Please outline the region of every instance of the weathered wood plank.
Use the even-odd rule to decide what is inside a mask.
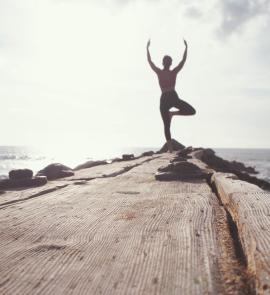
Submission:
[[[219,254],[215,223],[216,211],[219,207],[216,197],[205,182],[158,182],[153,178],[157,168],[167,163],[170,157],[164,156],[153,161],[147,162],[117,177],[95,179],[83,185],[70,185],[62,189],[47,194],[41,198],[35,198],[3,208],[0,217],[0,294],[150,294],[217,294],[219,287],[219,276],[217,261]]]
[[[121,173],[135,166],[147,161],[154,159],[160,156],[156,155],[151,157],[143,157],[129,161],[115,162],[110,164],[104,165],[100,165],[85,169],[75,171],[75,175],[71,177],[64,178],[52,181],[50,181],[45,185],[40,187],[30,188],[26,188],[16,189],[8,191],[0,196],[0,206],[6,206],[6,203],[23,200],[29,198],[39,196],[46,194],[50,191],[54,191],[73,183],[77,181],[85,180],[89,180],[100,177],[106,177],[111,176],[115,174]]]
[[[216,173],[212,176],[212,180],[216,187],[221,200],[231,215],[238,228],[239,236],[248,265],[248,269],[255,279],[256,288],[257,294],[270,294],[270,194],[265,192],[257,186],[239,180],[231,174]]]

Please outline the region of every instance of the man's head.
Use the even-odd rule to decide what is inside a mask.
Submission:
[[[163,65],[165,69],[169,69],[172,63],[172,58],[170,56],[166,55],[165,55],[163,59]]]

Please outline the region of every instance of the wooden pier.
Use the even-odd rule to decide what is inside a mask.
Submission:
[[[165,153],[76,171],[75,176],[55,181],[51,181],[43,187],[12,191],[0,195],[0,294],[6,295],[25,294],[175,294],[270,294],[270,195],[258,187],[239,180],[233,175],[213,172],[211,180],[183,181],[157,181],[154,176],[158,168],[167,164],[175,156]],[[206,166],[197,159],[190,159],[199,166]]]

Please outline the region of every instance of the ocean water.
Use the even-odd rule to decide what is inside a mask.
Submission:
[[[35,173],[49,164],[58,162],[73,168],[80,164],[90,160],[94,160],[109,159],[120,156],[124,153],[132,153],[138,155],[145,151],[154,150],[155,152],[159,148],[140,147],[142,148],[110,148],[110,151],[97,149],[93,151],[89,152],[89,150],[67,151],[46,151],[35,148],[16,146],[0,146],[0,178],[6,178],[9,171],[13,169],[26,168],[32,169]],[[270,182],[270,149],[242,149],[220,148],[214,148],[217,155],[228,160],[234,160],[242,162],[249,166],[255,167],[255,168],[259,173],[258,177],[262,178]]]

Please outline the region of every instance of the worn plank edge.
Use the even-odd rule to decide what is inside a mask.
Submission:
[[[254,194],[258,193],[257,198],[260,198],[260,194],[265,192],[258,186],[239,180],[234,174],[226,173],[216,172],[212,175],[210,184],[216,193],[220,201],[228,213],[231,217],[237,228],[237,234],[241,245],[247,268],[248,274],[250,277],[250,282],[253,286],[255,294],[270,294],[269,285],[265,281],[265,277],[263,274],[266,270],[260,267],[256,267],[261,264],[257,259],[258,251],[257,244],[249,225],[246,221],[244,215],[243,217],[240,211],[241,202],[235,202],[233,197],[240,193],[245,194]],[[269,209],[270,207],[270,193],[269,195]],[[268,276],[270,280],[270,273],[268,272]],[[270,247],[268,253],[270,256]]]

